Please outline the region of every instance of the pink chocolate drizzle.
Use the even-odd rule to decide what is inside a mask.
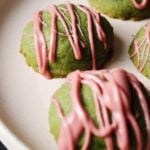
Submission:
[[[139,3],[135,0],[131,0],[135,7],[140,10],[144,9],[148,6],[149,2],[149,0],[143,0],[141,1],[143,2]]]
[[[37,59],[39,70],[40,73],[49,78],[51,78],[50,73],[48,74],[49,70],[48,65],[48,61],[53,62],[56,60],[57,41],[58,35],[60,35],[57,28],[57,20],[59,19],[63,25],[65,29],[66,34],[72,47],[75,57],[78,60],[82,59],[82,55],[81,50],[86,45],[80,40],[79,33],[81,33],[82,32],[80,26],[80,22],[79,18],[77,14],[73,9],[74,5],[68,2],[66,5],[67,5],[67,9],[66,10],[70,13],[71,22],[65,15],[63,11],[63,8],[55,6],[56,5],[50,5],[46,10],[51,13],[52,18],[51,31],[50,40],[50,44],[49,55],[48,53],[47,46],[42,28],[42,18],[40,14],[40,12],[35,13],[34,18],[34,41]],[[86,7],[82,5],[76,5],[76,7],[82,11],[87,15],[88,23],[88,28],[90,45],[92,61],[92,69],[96,69],[96,61],[94,40],[93,25],[95,25],[98,37],[101,43],[102,41],[103,43],[105,48],[107,48],[106,36],[101,26],[101,15],[91,8]],[[68,19],[69,20],[69,24],[68,21]]]
[[[145,31],[146,29],[145,35],[142,41],[138,41],[136,38],[134,41],[134,45],[135,49],[133,53],[130,56],[131,58],[136,56],[137,58],[137,69],[142,72],[144,69],[150,58],[150,21],[146,26],[146,27]],[[141,49],[143,50],[140,50]]]
[[[51,78],[51,76],[48,70],[48,60],[47,56],[48,56],[47,52],[47,48],[45,39],[42,32],[42,25],[41,21],[40,12],[38,12],[34,14],[34,36],[35,48],[37,57],[37,61],[39,69],[39,72],[47,78]]]
[[[137,150],[142,150],[144,146],[144,150],[150,150],[150,114],[147,102],[141,88],[141,83],[137,80],[135,76],[120,69],[114,69],[112,70],[104,70],[100,71],[82,72],[77,71],[73,73],[69,74],[67,78],[69,83],[71,84],[71,88],[72,112],[67,116],[65,116],[58,100],[53,97],[52,101],[55,105],[61,120],[62,120],[60,133],[58,141],[58,146],[59,150],[74,150],[77,143],[82,132],[86,133],[85,134],[85,138],[82,150],[87,150],[90,143],[91,135],[94,135],[105,140],[106,145],[108,150],[114,150],[114,144],[113,140],[112,133],[115,133],[118,147],[122,150],[130,150],[130,143],[127,124],[130,123],[135,135],[136,140]],[[129,82],[137,93],[143,112],[145,118],[147,134],[147,141],[146,145],[143,145],[143,141],[140,128],[136,120],[136,117],[132,114],[130,105],[132,100],[129,86]],[[81,88],[83,84],[88,85],[91,89],[93,93],[96,113],[97,118],[99,123],[98,128],[93,121],[84,107],[82,103],[81,93]],[[108,116],[110,111],[112,115],[112,119]]]

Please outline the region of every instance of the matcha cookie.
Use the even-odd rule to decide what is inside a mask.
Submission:
[[[148,108],[150,105],[150,98],[148,95],[148,93],[144,87],[137,79],[134,75],[123,70],[119,69],[113,69],[111,70],[91,71],[79,72],[81,71],[76,71],[68,75],[66,81],[62,87],[55,93],[53,97],[50,105],[49,116],[50,130],[58,144],[58,149],[65,150],[89,150],[104,150],[108,149],[121,150],[150,150],[150,109]]]
[[[150,79],[150,21],[149,23],[145,25],[145,26],[141,28],[135,36],[129,48],[129,54],[132,61],[138,70],[145,76]]]
[[[89,3],[99,11],[111,17],[115,18],[128,19],[140,20],[143,19],[150,17],[150,1],[148,0],[89,0]]]
[[[50,5],[44,10],[35,13],[32,21],[27,24],[24,29],[21,42],[21,46],[20,51],[24,56],[28,65],[32,67],[35,71],[40,73],[46,77],[49,78],[65,77],[69,73],[77,69],[82,70],[100,69],[107,62],[110,57],[112,53],[113,41],[113,30],[111,26],[106,19],[94,10],[85,6],[81,5],[75,5],[68,2],[67,4],[63,4],[58,6],[54,5]]]

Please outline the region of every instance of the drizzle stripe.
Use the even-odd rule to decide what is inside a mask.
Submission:
[[[57,20],[59,19],[63,25],[65,29],[66,35],[67,36],[72,47],[75,58],[75,59],[79,60],[82,59],[82,54],[81,47],[86,47],[85,43],[82,42],[78,34],[79,31],[83,37],[83,33],[80,27],[80,22],[78,14],[73,11],[75,11],[73,8],[73,4],[69,3],[65,4],[67,5],[67,9],[62,8],[54,5],[50,5],[46,10],[51,14],[51,25],[50,42],[50,46],[49,55],[47,51],[47,46],[44,35],[42,29],[43,21],[41,15],[40,17],[40,12],[34,14],[34,40],[37,59],[39,70],[40,73],[48,78],[51,78],[50,71],[48,67],[48,61],[51,63],[56,61],[57,57],[57,51],[56,53],[57,47],[57,42],[58,34],[62,36],[66,36],[63,34],[58,32],[57,25]],[[100,41],[101,42],[103,43],[105,48],[107,48],[107,41],[105,33],[103,30],[101,25],[100,14],[95,11],[91,8],[86,7],[82,5],[75,5],[75,6],[87,15],[88,25],[89,38],[92,63],[92,69],[97,69],[96,60],[94,36],[93,29],[93,24],[96,28],[97,34]],[[67,11],[70,15],[71,21],[66,17],[63,11]]]
[[[48,56],[47,50],[46,43],[42,30],[42,25],[41,21],[40,12],[36,12],[34,15],[34,42],[36,53],[38,66],[39,68],[39,72],[47,78],[49,78],[47,79],[51,78],[51,76],[48,70],[49,70],[48,67],[48,60],[47,56]]]
[[[68,144],[64,141],[64,137],[68,136],[68,132],[70,132],[69,143],[73,143],[71,146],[75,148],[81,133],[85,132],[85,136],[84,143],[82,149],[87,150],[90,144],[91,135],[94,135],[100,138],[104,138],[108,150],[114,150],[114,143],[112,133],[115,133],[118,147],[122,150],[130,150],[129,134],[128,129],[128,123],[130,124],[134,132],[136,143],[136,150],[140,150],[144,148],[144,149],[149,150],[150,146],[150,118],[149,114],[148,105],[142,91],[140,82],[131,74],[120,69],[115,69],[111,70],[96,71],[86,72],[81,72],[77,71],[68,75],[67,79],[71,87],[71,92],[70,92],[72,104],[72,112],[67,116],[66,116],[64,121],[62,120],[61,130],[60,133],[59,140],[64,142],[58,143],[61,150],[65,150],[69,148]],[[139,98],[140,103],[142,108],[145,120],[147,133],[147,145],[145,146],[143,145],[143,141],[140,128],[136,119],[133,115],[130,108],[132,100],[132,98],[130,94],[130,90],[129,85],[132,85],[136,92]],[[96,112],[97,119],[99,123],[98,127],[96,127],[92,119],[87,111],[84,107],[82,103],[81,90],[83,84],[88,85],[91,89],[93,96]],[[58,111],[60,113],[61,107],[59,104]],[[111,113],[111,120],[109,114],[109,113]],[[66,127],[64,123],[68,124]]]
[[[143,9],[145,9],[147,6],[149,2],[149,0],[143,0],[141,1],[143,2],[139,3],[135,0],[131,0],[135,7],[140,10]]]

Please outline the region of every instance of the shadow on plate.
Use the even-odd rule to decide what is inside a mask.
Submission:
[[[106,67],[107,67],[111,66],[119,60],[119,58],[121,58],[123,54],[123,47],[125,47],[123,40],[122,40],[120,36],[119,38],[119,36],[115,34],[114,37],[114,42],[113,55],[111,59],[110,58],[110,62],[109,60],[107,64],[106,63]]]

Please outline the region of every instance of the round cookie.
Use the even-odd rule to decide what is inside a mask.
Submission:
[[[109,16],[114,18],[127,19],[139,20],[144,19],[150,17],[150,1],[148,0],[89,0],[89,3],[99,11]]]
[[[150,98],[148,95],[148,93],[142,84],[138,81],[134,75],[120,69],[114,69],[110,70],[92,71],[79,72],[81,71],[76,71],[68,75],[66,81],[56,92],[52,98],[51,101],[49,113],[49,118],[50,130],[58,144],[58,149],[65,150],[69,149],[86,150],[99,150],[112,149],[116,150],[120,149],[129,150],[135,150],[140,149],[149,150],[150,146],[150,129],[149,131],[150,123],[150,109],[148,108],[150,105]]]
[[[147,24],[138,31],[133,40],[129,48],[129,55],[132,61],[138,70],[145,76],[150,79],[150,22]]]
[[[28,65],[32,67],[35,71],[40,73],[46,77],[50,79],[51,78],[64,77],[69,73],[77,69],[82,70],[100,69],[108,61],[112,54],[113,40],[113,30],[111,26],[107,20],[94,10],[85,6],[81,5],[75,5],[68,2],[67,4],[63,4],[58,6],[54,5],[50,5],[44,10],[35,13],[32,21],[27,24],[24,29],[21,42],[21,46],[20,51],[24,56]]]

